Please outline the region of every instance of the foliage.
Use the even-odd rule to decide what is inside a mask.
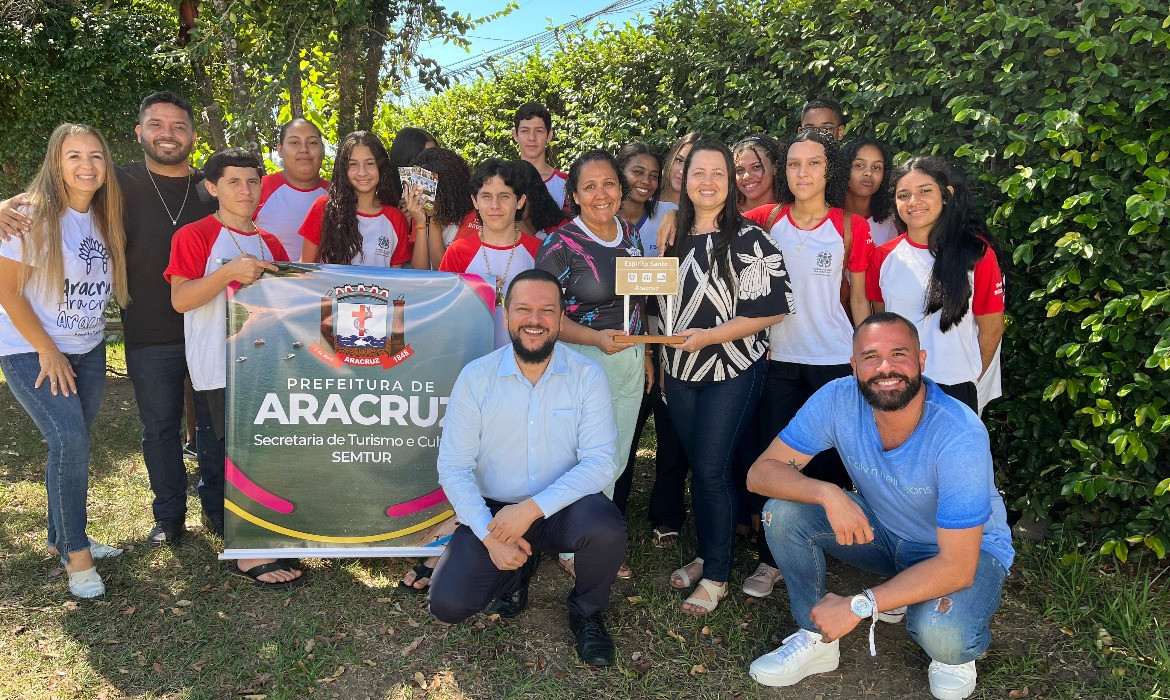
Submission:
[[[563,166],[575,153],[639,137],[661,147],[693,127],[730,141],[752,131],[791,134],[802,102],[816,94],[837,97],[851,117],[848,134],[876,134],[901,154],[935,152],[960,162],[974,180],[1008,269],[1008,326],[1004,346],[1005,397],[986,411],[1008,506],[1098,531],[1106,552],[1124,561],[1135,544],[1162,558],[1170,541],[1170,409],[1170,287],[1170,239],[1164,227],[1170,183],[1170,20],[1164,0],[915,2],[808,0],[709,0],[699,3],[679,2],[655,14],[652,28],[627,27],[527,60],[382,119],[387,129],[410,123],[426,127],[474,161],[489,155],[515,156],[508,134],[512,109],[528,99],[544,100],[553,112]]]
[[[26,14],[7,15],[0,24],[0,155],[0,199],[25,187],[44,157],[44,145],[53,129],[65,120],[90,124],[104,134],[118,160],[142,157],[130,125],[137,123],[137,107],[142,97],[158,89],[185,89],[182,68],[164,54],[176,25],[150,3],[114,3],[105,10],[83,2],[43,3]]]

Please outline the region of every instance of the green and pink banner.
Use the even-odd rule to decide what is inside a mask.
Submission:
[[[424,556],[436,553],[449,535],[453,512],[437,482],[436,462],[446,404],[455,380],[466,363],[493,350],[494,280],[471,275],[348,266],[290,264],[233,293],[229,299],[225,559],[264,557]]]

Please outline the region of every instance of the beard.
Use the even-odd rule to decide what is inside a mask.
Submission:
[[[897,411],[906,407],[922,389],[922,379],[920,374],[912,378],[900,373],[892,372],[873,377],[864,383],[858,379],[857,381],[859,389],[865,399],[874,409],[887,412]],[[898,391],[881,391],[875,388],[877,381],[895,378],[902,380],[905,384],[905,388]]]
[[[193,149],[193,142],[184,148],[181,143],[176,141],[178,148],[170,155],[166,155],[155,148],[153,144],[149,143],[140,137],[139,142],[145,153],[152,160],[162,165],[171,166],[182,164],[187,162]]]
[[[554,349],[557,338],[557,334],[551,334],[543,344],[531,350],[523,345],[521,333],[526,327],[522,326],[513,331],[509,329],[509,334],[515,355],[522,364],[541,364],[550,357]]]

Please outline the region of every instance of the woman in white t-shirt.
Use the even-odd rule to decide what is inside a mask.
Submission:
[[[882,245],[897,235],[889,178],[892,166],[885,147],[881,142],[866,138],[858,138],[848,142],[842,147],[845,163],[851,167],[844,208],[848,212],[865,218],[870,228],[870,236],[875,247]]]
[[[928,351],[924,374],[934,380],[946,393],[968,405],[977,414],[979,409],[977,384],[992,369],[1004,329],[1004,297],[1003,278],[987,223],[974,211],[963,175],[939,157],[912,157],[894,173],[895,201],[900,224],[907,232],[877,248],[871,257],[866,290],[875,310],[896,312],[917,325],[923,350]]]
[[[329,194],[321,196],[312,206],[299,232],[305,240],[300,261],[383,267],[427,267],[421,263],[415,266],[413,257],[421,257],[425,250],[416,250],[412,243],[410,227],[400,210],[395,206],[398,174],[391,169],[386,151],[379,138],[370,132],[358,131],[350,134],[342,141],[335,162]]]
[[[106,141],[90,126],[64,123],[52,133],[41,169],[27,191],[32,226],[23,239],[13,238],[0,244],[0,362],[8,387],[41,431],[47,443],[48,545],[65,565],[70,593],[83,599],[101,595],[106,591],[93,559],[120,554],[121,550],[88,539],[86,532],[90,446],[88,437],[102,398],[105,378],[104,310],[112,294],[123,305],[128,302],[122,200]]]
[[[794,312],[769,329],[769,359],[759,412],[758,450],[765,449],[816,391],[832,380],[851,374],[853,320],[859,322],[870,313],[865,294],[865,274],[872,247],[865,219],[842,210],[850,169],[832,137],[811,129],[797,135],[785,145],[779,202],[775,207],[763,206],[744,214],[764,227],[784,255],[796,304]],[[758,597],[768,596],[781,575],[763,537],[757,548],[761,562],[755,573],[744,582],[744,593]],[[814,457],[802,473],[850,490],[853,485],[836,450],[828,450]],[[749,503],[755,514],[765,500],[758,496]]]

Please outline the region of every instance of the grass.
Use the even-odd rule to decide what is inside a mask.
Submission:
[[[925,658],[900,625],[879,627],[877,658],[869,658],[863,631],[843,640],[841,670],[780,690],[759,688],[745,674],[751,659],[775,646],[793,627],[783,591],[762,602],[735,594],[704,620],[680,612],[681,596],[666,584],[666,573],[690,559],[695,535],[688,525],[677,548],[652,548],[644,514],[653,468],[652,430],[641,444],[631,508],[630,561],[636,576],[616,586],[607,622],[619,646],[619,665],[602,671],[577,665],[562,605],[571,581],[547,559],[534,579],[529,611],[508,623],[481,617],[451,628],[432,621],[421,598],[398,591],[394,585],[411,563],[397,560],[327,560],[306,562],[310,583],[289,593],[264,592],[229,574],[235,565],[214,559],[221,542],[198,528],[198,498],[189,499],[190,536],[174,549],[152,549],[142,542],[151,525],[149,488],[138,450],[138,421],[120,350],[112,346],[108,393],[95,431],[89,504],[92,536],[129,548],[121,558],[99,564],[109,590],[101,600],[77,601],[67,594],[63,570],[45,551],[44,443],[9,392],[0,389],[0,698],[437,698],[822,698],[925,698]],[[1170,604],[1166,570],[1151,565],[1123,567],[1095,555],[1073,538],[1021,547],[993,626],[993,644],[980,666],[979,698],[1170,698],[1170,641],[1165,620]],[[830,589],[843,593],[872,582],[843,567],[830,567]],[[735,582],[755,568],[745,547],[741,547]]]

